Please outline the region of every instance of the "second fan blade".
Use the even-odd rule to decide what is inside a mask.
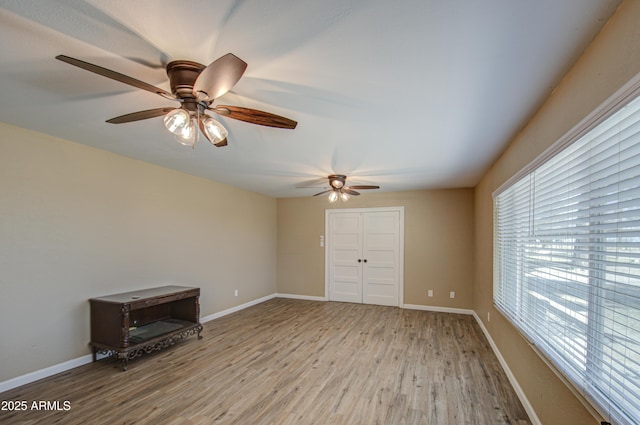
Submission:
[[[223,105],[213,108],[213,111],[223,116],[255,124],[272,127],[290,129],[295,129],[297,125],[297,122],[281,116],[258,110],[248,108]]]
[[[380,187],[381,186],[373,185],[353,185],[355,186],[350,186],[346,189],[361,189],[359,190],[366,189],[379,189]]]
[[[125,123],[147,119],[162,116],[176,108],[166,107],[164,108],[157,108],[148,110],[140,111],[120,116],[110,119],[106,121],[107,123],[118,124]]]
[[[247,64],[239,58],[232,54],[228,53],[208,65],[199,75],[195,82],[193,89],[195,93],[203,93],[208,101],[212,101],[226,93],[238,82],[246,70]]]
[[[80,60],[63,55],[57,55],[56,59],[103,76],[129,85],[138,88],[157,94],[169,99],[175,99],[174,95],[164,90],[147,83],[109,69]]]

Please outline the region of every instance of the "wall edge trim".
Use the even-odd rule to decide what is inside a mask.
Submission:
[[[230,314],[264,302],[272,299],[276,297],[275,293],[232,307],[210,315],[205,316],[200,318],[200,323],[205,323],[210,321]]]
[[[499,350],[481,319],[480,318],[475,311],[472,312],[473,316],[483,332],[506,375],[529,417],[533,425],[542,425],[542,423],[538,417],[533,407],[526,396],[523,390],[520,386],[515,376],[510,369],[506,361]]]
[[[459,314],[470,315],[474,314],[473,310],[469,309],[455,308],[435,306],[425,305],[403,304],[403,308],[407,309],[416,310],[429,311],[438,312]]]
[[[92,362],[92,355],[88,354],[72,359],[41,369],[34,371],[0,382],[0,393],[58,374],[80,366],[88,364]],[[206,316],[199,318],[202,324],[215,319],[244,309],[269,300],[275,298],[275,293],[222,311]]]
[[[281,293],[276,293],[275,296],[277,298],[296,299],[300,300],[319,301],[327,301],[329,300],[325,297],[319,296],[312,296],[295,294]]]

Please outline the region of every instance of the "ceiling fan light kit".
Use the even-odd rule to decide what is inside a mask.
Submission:
[[[222,124],[210,116],[203,114],[194,115],[181,108],[176,108],[165,115],[163,121],[166,128],[173,134],[176,141],[183,145],[192,147],[195,143],[198,128],[213,145],[216,146],[227,138],[228,132]]]
[[[190,115],[186,110],[178,108],[166,114],[163,119],[165,126],[174,136],[176,140],[183,145],[188,146],[193,146],[195,139],[195,128]]]
[[[207,138],[212,144],[216,145],[226,139],[228,135],[228,132],[224,126],[219,122],[213,118],[205,114],[200,121],[201,129]]]
[[[247,64],[233,54],[228,53],[206,66],[192,61],[180,60],[169,62],[165,68],[170,81],[171,93],[159,88],[123,74],[77,59],[59,54],[56,59],[103,76],[156,94],[168,99],[180,102],[180,106],[176,108],[165,107],[131,113],[107,120],[108,123],[117,124],[125,123],[163,116],[164,126],[173,134],[176,141],[185,146],[193,147],[200,133],[216,147],[227,146],[228,131],[223,125],[205,112],[210,111],[222,116],[264,126],[288,129],[295,129],[297,122],[281,116],[249,108],[234,106],[221,106],[211,107],[214,101],[235,86],[245,72]]]

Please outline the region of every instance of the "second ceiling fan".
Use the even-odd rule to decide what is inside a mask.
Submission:
[[[381,187],[377,185],[360,185],[346,186],[346,182],[347,176],[339,174],[328,175],[329,185],[330,187],[326,190],[315,194],[312,196],[317,196],[329,193],[328,199],[330,203],[335,203],[339,198],[345,203],[349,198],[351,196],[357,196],[361,194],[355,190],[374,189],[378,189]]]
[[[168,130],[173,133],[177,141],[186,146],[193,146],[199,130],[211,143],[218,147],[226,146],[228,133],[224,126],[205,112],[210,111],[221,116],[265,126],[288,129],[294,129],[297,125],[296,121],[274,114],[250,108],[226,105],[212,105],[215,100],[229,91],[240,79],[246,70],[247,64],[235,55],[228,53],[206,66],[193,61],[179,60],[169,62],[166,66],[166,71],[170,81],[171,92],[109,69],[64,55],[57,55],[56,59],[125,84],[160,95],[164,98],[180,102],[180,107],[163,107],[130,113],[107,120],[108,123],[119,124],[164,116],[164,123]]]

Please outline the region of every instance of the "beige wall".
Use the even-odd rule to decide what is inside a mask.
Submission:
[[[89,354],[89,297],[169,284],[201,287],[201,315],[205,316],[276,292],[276,203],[274,199],[88,147],[0,123],[0,339],[0,382],[14,377]],[[239,296],[234,298],[233,289],[239,289]]]
[[[452,189],[380,193],[365,190],[360,197],[353,198],[346,203],[329,204],[326,197],[312,197],[277,199],[278,234],[277,239],[277,287],[279,293],[321,297],[325,296],[325,265],[324,248],[319,246],[320,236],[325,234],[325,208],[366,208],[390,206],[403,206],[405,217],[404,303],[452,308],[472,309],[473,251],[473,189]],[[427,289],[434,289],[434,297],[427,298]],[[449,291],[456,291],[456,299],[449,299]]]
[[[532,351],[510,324],[492,306],[492,192],[511,176],[531,161],[546,148],[557,140],[635,75],[640,71],[640,1],[625,2],[537,114],[513,141],[503,155],[485,175],[475,191],[475,218],[476,262],[474,293],[474,310],[482,319],[543,424],[548,425],[597,423],[582,405]],[[491,315],[491,321],[486,320],[488,311]]]

